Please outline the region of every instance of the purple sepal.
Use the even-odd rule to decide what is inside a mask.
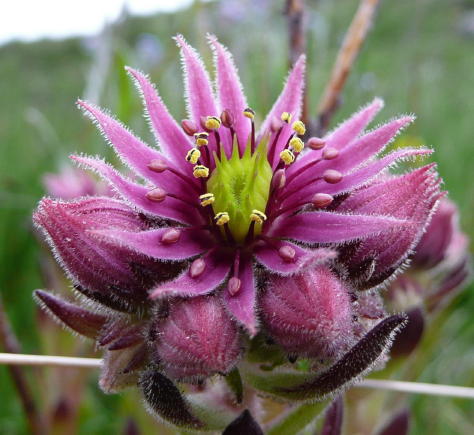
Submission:
[[[106,316],[86,310],[76,305],[66,301],[50,293],[37,289],[34,293],[34,297],[41,306],[46,309],[48,313],[65,325],[81,335],[94,339],[98,336],[108,320]]]
[[[344,404],[343,399],[341,395],[339,395],[326,410],[324,422],[321,431],[321,435],[342,435],[342,429],[344,409]]]
[[[107,350],[104,354],[103,362],[99,379],[99,387],[106,393],[114,393],[129,387],[136,385],[141,371],[144,367],[147,361],[147,353],[143,343],[139,343],[134,346],[118,351],[111,351]]]
[[[298,385],[287,387],[275,387],[273,393],[294,400],[309,400],[323,397],[336,392],[358,377],[364,375],[374,364],[378,359],[386,353],[390,346],[396,332],[402,327],[406,320],[405,315],[393,315],[383,320],[372,329],[338,361],[323,373]]]
[[[409,431],[410,421],[410,412],[408,408],[404,408],[393,415],[381,430],[377,432],[377,435],[408,435]]]
[[[404,357],[410,354],[418,345],[422,338],[425,327],[425,320],[423,312],[420,307],[415,307],[406,312],[407,318],[407,322],[405,326],[394,339],[390,354],[394,357]]]
[[[263,435],[264,433],[259,425],[252,416],[250,412],[246,409],[233,421],[224,429],[222,435]]]
[[[172,381],[158,371],[157,367],[151,367],[142,374],[139,381],[139,386],[151,413],[168,422],[176,426],[184,428],[201,429],[205,429],[205,424],[192,414],[189,405],[179,390]]]

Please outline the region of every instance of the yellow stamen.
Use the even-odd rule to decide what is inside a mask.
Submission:
[[[303,141],[299,138],[298,137],[294,137],[290,140],[289,145],[293,151],[299,153],[304,149],[304,145]]]
[[[219,128],[221,124],[221,122],[220,118],[213,116],[208,116],[206,119],[205,123],[205,127],[209,130],[215,130]]]
[[[266,222],[267,217],[263,212],[254,209],[250,215],[250,220],[255,222],[259,224],[262,224],[265,220]]]
[[[201,152],[196,148],[192,148],[186,155],[186,161],[187,161],[195,165],[201,156]]]
[[[209,134],[206,132],[199,132],[194,135],[196,146],[201,147],[199,146],[204,146],[208,144],[208,138]]]
[[[283,162],[287,165],[289,165],[294,162],[295,158],[295,157],[294,153],[290,150],[289,149],[285,149],[280,153],[280,157]]]
[[[290,123],[292,118],[292,115],[288,112],[283,112],[281,115],[281,120],[286,123]]]
[[[209,175],[209,168],[205,167],[207,166],[200,165],[196,165],[193,170],[193,173],[194,177],[199,178],[207,178]]]
[[[293,130],[299,135],[301,136],[305,134],[306,130],[305,124],[302,121],[298,120],[299,121],[295,121],[292,125]]]
[[[199,196],[201,206],[204,207],[210,205],[214,203],[215,199],[214,195],[211,193],[207,193]]]
[[[250,119],[254,119],[255,115],[255,111],[254,110],[250,108],[246,108],[243,112],[244,116]]]
[[[229,222],[230,220],[229,214],[226,212],[219,212],[221,213],[217,213],[214,217],[214,220],[215,224],[221,226]]]

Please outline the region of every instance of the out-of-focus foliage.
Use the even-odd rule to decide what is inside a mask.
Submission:
[[[0,48],[0,290],[15,330],[26,352],[41,352],[45,345],[35,326],[36,308],[31,298],[31,290],[45,285],[40,272],[40,247],[31,230],[31,212],[43,192],[40,179],[45,172],[55,172],[73,150],[113,158],[91,124],[83,119],[73,102],[91,86],[89,76],[95,53],[104,40],[96,39],[84,41],[72,39],[64,41],[43,41],[32,44],[13,43]],[[474,68],[473,2],[469,1],[421,0],[403,0],[396,2],[382,2],[376,22],[344,91],[344,102],[334,124],[377,95],[386,99],[390,116],[400,112],[416,112],[419,120],[408,130],[406,140],[419,138],[435,148],[435,158],[453,200],[459,204],[463,229],[474,238],[474,159],[472,149],[472,115],[474,111],[474,88],[470,82]],[[256,0],[227,0],[222,2],[196,3],[192,8],[173,14],[142,18],[126,18],[109,30],[110,60],[108,68],[99,67],[104,77],[93,76],[99,91],[101,105],[112,109],[144,139],[151,142],[151,136],[141,115],[141,107],[122,68],[125,63],[146,70],[157,84],[163,98],[178,119],[184,118],[183,91],[172,35],[183,33],[210,61],[211,57],[203,36],[206,32],[215,33],[231,48],[238,64],[249,101],[257,113],[266,113],[280,89],[280,80],[287,70],[287,34],[282,1]],[[435,343],[422,343],[422,357],[412,369],[413,376],[420,381],[473,386],[474,289],[471,285],[438,319],[439,335]],[[314,105],[321,93],[345,31],[357,6],[357,0],[308,0],[308,84]],[[131,414],[140,422],[149,422],[134,393],[107,397],[97,390],[95,374],[91,372],[89,386],[84,394],[80,411],[81,424],[80,433],[119,433]],[[474,403],[470,401],[412,395],[413,433],[450,434],[474,432]],[[10,434],[27,433],[21,408],[4,367],[0,367],[0,432]],[[56,351],[72,352],[71,340],[62,335]],[[141,425],[145,433],[155,433],[149,423]],[[36,393],[41,398],[43,386],[38,383]]]

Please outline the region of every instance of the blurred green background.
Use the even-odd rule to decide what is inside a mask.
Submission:
[[[268,110],[280,91],[288,66],[287,30],[282,1],[224,1],[207,3],[196,2],[191,8],[170,14],[136,18],[125,15],[98,38],[8,44],[0,47],[0,291],[9,316],[25,353],[38,353],[44,350],[44,331],[36,326],[37,312],[30,292],[45,285],[40,268],[40,248],[31,228],[31,212],[43,194],[42,177],[44,173],[57,171],[72,151],[103,155],[112,160],[111,152],[94,128],[73,105],[77,97],[90,97],[111,110],[141,137],[151,143],[151,135],[141,114],[141,103],[123,69],[125,64],[143,69],[150,74],[171,111],[179,119],[186,117],[178,52],[171,37],[180,32],[200,51],[209,66],[212,58],[205,37],[207,32],[215,33],[233,52],[251,106],[261,115]],[[376,96],[384,97],[387,105],[378,123],[401,112],[417,113],[418,120],[406,133],[414,140],[420,139],[435,149],[435,157],[450,197],[460,206],[463,230],[474,236],[474,2],[457,0],[384,0],[381,4],[374,26],[344,90],[342,106],[334,120],[334,124]],[[474,289],[472,285],[455,299],[440,321],[442,325],[436,345],[426,350],[418,381],[474,386]],[[358,0],[307,0],[308,78],[310,110],[313,114],[346,29],[358,5]],[[147,421],[135,395],[104,396],[97,388],[95,374],[90,370],[88,385],[80,407],[80,433],[95,434],[121,433],[128,417],[133,416],[143,423]],[[474,434],[474,401],[412,395],[409,399],[414,413],[413,434]],[[25,418],[5,366],[0,368],[0,434],[27,434]],[[45,385],[39,382],[34,393],[42,398]],[[38,370],[27,374],[32,379],[45,373]],[[149,434],[157,432],[148,423]]]

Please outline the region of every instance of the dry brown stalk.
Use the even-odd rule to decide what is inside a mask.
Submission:
[[[40,435],[45,434],[44,426],[27,379],[22,368],[15,365],[9,365],[8,368],[24,409],[31,433],[35,435]],[[16,354],[21,351],[20,346],[12,330],[2,302],[0,299],[0,346],[8,353]]]
[[[373,18],[380,0],[361,0],[338,54],[329,80],[318,108],[317,116],[318,126],[318,135],[323,135],[326,131],[329,125],[330,121],[340,102],[340,97],[348,76],[359,53],[373,21]]]
[[[306,17],[304,0],[286,0],[285,13],[287,17],[287,23],[289,42],[289,66],[291,68],[301,55],[306,52],[306,40],[305,23]],[[304,123],[308,123],[307,91],[306,93],[305,91],[303,99],[302,120]]]

